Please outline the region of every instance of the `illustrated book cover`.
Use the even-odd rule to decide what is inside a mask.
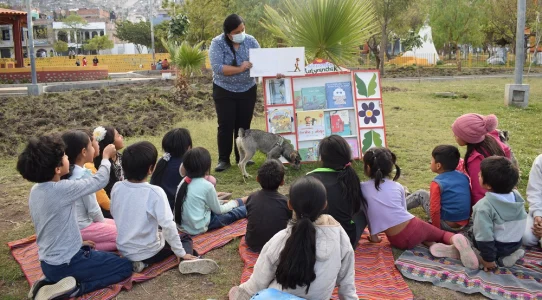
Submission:
[[[303,110],[317,110],[326,108],[326,100],[325,87],[316,87],[302,88],[301,91],[303,99]]]
[[[280,108],[268,109],[268,121],[267,119],[268,124],[269,132],[274,133],[285,133],[294,132],[294,127],[293,108],[289,107],[282,107]]]
[[[348,108],[353,107],[353,102],[352,87],[351,82],[339,82],[335,83],[326,83],[325,87],[326,91],[327,107],[328,109],[337,108]]]
[[[325,138],[324,113],[322,110],[315,110],[313,111],[305,111],[297,112],[297,125],[299,141],[314,140]]]

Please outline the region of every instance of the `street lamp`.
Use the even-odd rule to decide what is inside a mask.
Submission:
[[[31,70],[32,84],[28,85],[27,90],[29,96],[33,96],[41,94],[42,90],[41,86],[37,84],[37,79],[35,59],[34,45],[33,34],[33,25],[31,5],[31,0],[26,0],[27,10],[27,20],[28,44],[29,48],[28,52],[30,58]]]

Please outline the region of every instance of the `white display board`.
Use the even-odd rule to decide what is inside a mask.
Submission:
[[[250,70],[250,77],[262,77],[275,76],[278,74],[283,74],[286,76],[301,76],[305,74],[305,64],[304,59],[305,55],[305,51],[304,47],[292,47],[288,48],[258,48],[249,50],[249,55],[252,66]]]

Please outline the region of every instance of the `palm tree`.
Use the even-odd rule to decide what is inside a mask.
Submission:
[[[188,42],[184,41],[179,45],[178,43],[162,39],[162,43],[164,47],[168,52],[170,56],[170,64],[176,67],[177,73],[177,86],[181,89],[188,88],[188,81],[195,73],[201,74],[203,65],[204,67],[207,54],[204,50],[201,50],[204,42],[201,42],[194,46],[191,46]]]
[[[371,2],[367,0],[284,0],[285,11],[278,11],[267,5],[265,7],[265,16],[261,24],[278,39],[283,41],[288,46],[304,47],[307,60],[311,61],[317,58],[325,59],[337,65],[345,65],[355,62],[359,54],[359,46],[364,44],[377,28],[377,22]]]

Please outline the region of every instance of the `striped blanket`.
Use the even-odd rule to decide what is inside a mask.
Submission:
[[[133,282],[143,282],[156,277],[162,273],[177,266],[177,261],[175,256],[171,256],[166,260],[148,267],[141,273],[134,273],[132,277],[103,289],[90,293],[78,298],[83,300],[98,299],[113,299],[123,288],[130,291]],[[36,238],[35,234],[34,236],[7,243],[14,258],[19,264],[30,286],[43,275],[38,258]],[[194,248],[201,254],[205,254],[213,249],[218,248],[226,244],[236,237],[243,236],[246,231],[246,219],[242,219],[228,226],[197,236],[193,238]]]
[[[413,299],[413,295],[406,283],[399,272],[394,266],[394,260],[391,247],[385,235],[381,235],[383,241],[377,244],[369,243],[366,238],[368,234],[364,234],[361,239],[355,253],[355,283],[357,292],[360,299]],[[239,249],[240,255],[245,264],[241,278],[241,283],[247,281],[250,277],[259,254],[249,250],[244,238],[241,239]],[[333,295],[333,299],[339,299],[336,288]]]
[[[532,248],[526,249],[526,256],[511,268],[500,268],[491,272],[485,272],[481,270],[470,270],[463,267],[460,261],[446,258],[435,258],[431,255],[426,247],[418,246],[412,250],[405,251],[396,262],[397,267],[405,277],[418,281],[430,282],[434,285],[469,294],[479,293],[491,299],[542,299],[542,248]]]

